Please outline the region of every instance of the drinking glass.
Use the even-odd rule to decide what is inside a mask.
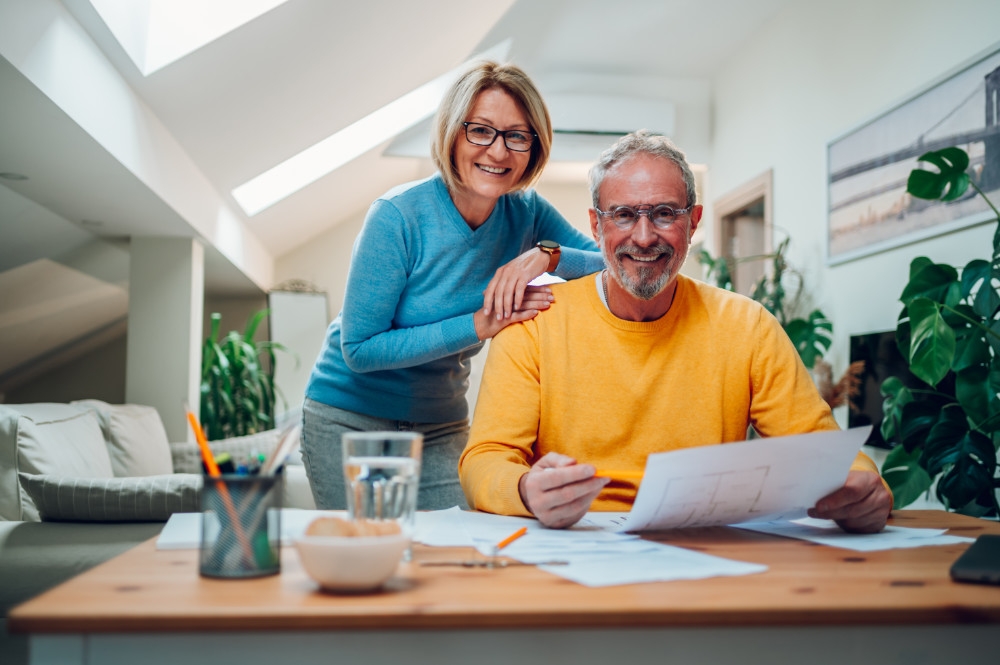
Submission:
[[[419,484],[423,436],[419,432],[350,432],[342,434],[343,466],[347,496],[347,509],[351,519],[386,520],[396,522],[403,533],[412,538],[415,527],[415,513]],[[403,560],[411,560],[411,550],[408,546]]]

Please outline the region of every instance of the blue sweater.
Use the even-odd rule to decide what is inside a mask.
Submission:
[[[465,419],[468,414],[466,395],[472,358],[483,346],[474,329],[473,313],[482,307],[484,290],[497,269],[546,238],[563,246],[556,274],[569,280],[602,269],[603,261],[594,242],[569,224],[548,202],[531,190],[511,193],[500,198],[487,221],[474,232],[459,214],[439,174],[429,178],[395,188],[373,202],[353,249],[342,312],[331,324],[306,389],[306,397],[323,404],[376,417],[422,423],[442,423]]]

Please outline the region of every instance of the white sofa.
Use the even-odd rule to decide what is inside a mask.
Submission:
[[[89,400],[67,404],[41,403],[0,406],[0,664],[15,665],[27,662],[27,642],[23,637],[7,634],[6,614],[14,606],[158,534],[171,513],[199,511],[202,480],[200,451],[194,442],[168,442],[158,411],[148,406],[111,404]],[[284,506],[296,508],[315,508],[298,451],[292,452],[285,466]],[[278,442],[277,430],[209,443],[216,455],[227,451],[237,460],[254,453],[270,454]]]
[[[199,448],[194,442],[168,442],[159,413],[152,407],[131,404],[113,405],[93,399],[66,404],[44,403],[0,406],[0,520],[23,521],[166,521],[172,513],[198,511],[202,479]],[[210,443],[216,455],[229,451],[235,461],[255,454],[270,454],[278,442],[278,431],[274,430]],[[284,505],[288,507],[314,508],[301,460],[295,451],[286,465]]]

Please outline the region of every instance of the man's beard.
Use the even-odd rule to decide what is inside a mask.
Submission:
[[[605,262],[611,271],[615,274],[620,285],[633,296],[644,301],[651,300],[662,292],[670,282],[671,276],[671,262],[674,257],[675,251],[669,244],[661,243],[653,247],[643,250],[633,245],[622,245],[616,248],[612,262],[605,251]],[[645,267],[639,266],[634,277],[626,271],[622,263],[622,256],[626,255],[643,256],[665,255],[667,264],[661,273],[657,274],[658,267]]]

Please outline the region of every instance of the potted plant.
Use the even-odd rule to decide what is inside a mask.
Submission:
[[[274,381],[276,363],[275,350],[288,351],[283,345],[270,341],[255,341],[254,336],[260,323],[268,312],[265,308],[251,317],[242,333],[233,330],[220,340],[219,335],[221,317],[219,313],[211,313],[211,331],[203,346],[202,363],[200,418],[208,440],[215,440],[257,433],[274,427],[277,390]]]
[[[756,282],[749,296],[764,306],[780,323],[799,353],[806,367],[810,369],[821,393],[831,408],[844,404],[849,396],[857,392],[864,366],[854,363],[835,385],[832,380],[832,368],[823,358],[832,343],[832,322],[817,308],[804,317],[795,315],[800,308],[803,283],[802,275],[787,263],[786,252],[791,238],[785,238],[772,253],[739,258],[713,257],[705,250],[700,250],[699,261],[706,269],[706,279],[713,280],[715,285],[726,290],[734,290],[732,279],[733,264],[765,260],[771,261],[771,270]]]
[[[893,491],[897,508],[910,504],[936,482],[935,494],[948,510],[976,516],[998,516],[997,448],[1000,443],[1000,224],[1000,213],[968,174],[969,158],[965,151],[954,146],[922,155],[918,160],[938,167],[938,172],[914,168],[908,179],[907,192],[921,199],[951,201],[963,196],[971,185],[998,217],[991,258],[971,260],[962,270],[920,256],[911,262],[908,282],[899,298],[904,305],[896,327],[896,342],[911,371],[925,386],[907,389],[899,378],[891,377],[882,382],[884,420],[880,428],[885,441],[894,444],[883,465],[883,475]]]

